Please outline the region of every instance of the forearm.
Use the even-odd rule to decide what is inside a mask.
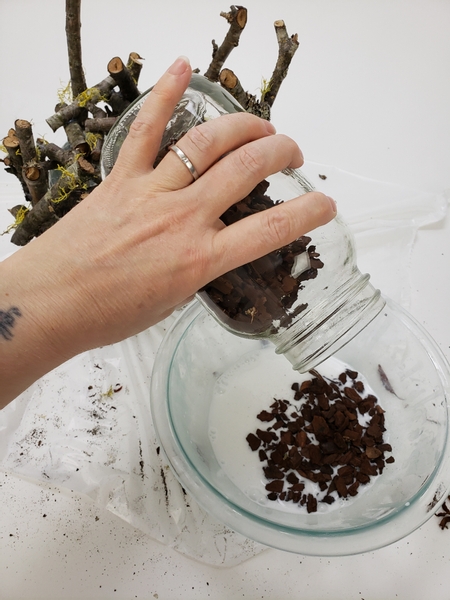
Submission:
[[[33,246],[37,248],[41,245],[38,242],[22,249],[7,259],[0,263],[0,408],[2,408],[40,377],[77,353],[77,346],[64,336],[70,336],[63,317],[63,303],[67,301],[67,294],[57,272],[51,277],[51,268],[44,268],[39,263],[39,252],[34,260]],[[65,308],[70,314],[71,306],[66,304]],[[51,257],[47,260],[51,265]]]
[[[48,349],[43,336],[29,333],[33,328],[26,316],[26,311],[16,305],[11,305],[8,301],[6,305],[2,297],[2,307],[0,311],[0,408],[2,408],[16,397],[42,375],[53,368],[57,364],[48,353]]]
[[[243,264],[253,261],[326,223],[336,215],[334,201],[319,193],[309,193],[225,227],[219,218],[231,205],[246,197],[259,183],[280,170],[301,166],[303,159],[299,146],[285,136],[278,136],[270,124],[244,112],[224,116],[194,127],[177,143],[193,162],[200,177],[193,182],[192,174],[172,151],[153,169],[166,124],[190,80],[191,70],[185,59],[178,59],[155,86],[132,125],[112,172],[97,188],[47,231],[0,264],[0,407],[4,406],[41,376],[82,351],[116,342],[144,330],[164,318],[211,280]]]

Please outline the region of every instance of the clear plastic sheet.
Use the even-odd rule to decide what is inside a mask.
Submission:
[[[191,557],[216,565],[231,565],[255,554],[259,550],[256,544],[228,530],[208,516],[182,489],[159,453],[151,418],[149,403],[149,385],[154,355],[165,331],[165,326],[171,319],[121,343],[87,352],[73,359],[39,381],[0,414],[0,454],[2,467],[17,474],[65,487],[90,497],[100,506],[112,512],[141,531]]]
[[[69,361],[37,382],[0,413],[0,468],[39,482],[50,482],[89,497],[99,505],[153,538],[199,561],[218,566],[233,566],[262,551],[264,547],[231,531],[208,515],[181,487],[164,461],[155,437],[149,405],[149,388],[154,357],[166,330],[177,316],[173,315],[163,322],[140,334],[121,343],[87,352]],[[374,284],[390,297],[407,307],[410,299],[409,270],[410,254],[418,228],[438,221],[444,217],[447,207],[447,198],[362,178],[328,166],[309,163],[302,170],[315,186],[334,197],[343,216],[355,234],[360,270],[371,273]],[[4,230],[8,224],[6,207],[15,203],[10,194],[0,193],[0,221]],[[4,235],[0,240],[0,256],[4,256],[13,250]]]
[[[373,285],[381,289],[384,295],[390,297],[408,310],[411,298],[410,271],[410,259],[415,237],[418,229],[440,221],[446,214],[450,190],[445,190],[439,195],[374,180],[352,174],[337,168],[316,163],[306,163],[302,170],[316,188],[333,197],[337,202],[339,212],[351,229],[355,236],[359,270],[364,273],[370,273]]]

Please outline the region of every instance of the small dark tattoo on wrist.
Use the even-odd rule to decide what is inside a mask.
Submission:
[[[8,311],[4,311],[0,310],[0,337],[2,337],[6,340],[11,340],[13,336],[12,330],[15,324],[16,317],[21,317],[22,315],[19,309],[13,306]]]

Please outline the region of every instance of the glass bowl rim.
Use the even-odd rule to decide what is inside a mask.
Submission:
[[[206,511],[235,531],[264,545],[299,554],[315,556],[343,556],[375,550],[393,543],[407,536],[429,520],[444,502],[450,489],[450,444],[449,433],[450,409],[447,397],[447,434],[440,460],[433,472],[422,486],[409,501],[388,515],[367,525],[335,531],[321,529],[315,530],[298,529],[278,524],[251,513],[228,499],[199,473],[190,460],[179,441],[173,426],[168,401],[168,387],[171,369],[179,346],[184,337],[200,316],[208,314],[207,310],[195,299],[181,313],[168,330],[157,352],[152,373],[150,401],[155,432],[163,453],[179,482]],[[450,371],[444,356],[426,331],[407,312],[387,298],[387,304],[394,305],[399,314],[407,317],[408,323],[420,336],[421,342],[432,350],[433,361],[441,378],[445,380],[444,374],[450,375]],[[438,486],[431,484],[442,479]],[[449,388],[448,378],[445,385]]]

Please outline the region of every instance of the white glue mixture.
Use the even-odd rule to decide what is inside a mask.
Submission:
[[[291,386],[295,382],[301,383],[305,380],[313,378],[309,373],[301,374],[293,370],[286,358],[275,354],[271,344],[230,368],[217,380],[211,405],[209,419],[209,436],[217,460],[230,480],[251,499],[260,505],[286,512],[299,513],[306,513],[306,507],[292,502],[278,500],[274,501],[268,499],[265,486],[268,482],[263,471],[264,463],[260,461],[257,451],[252,451],[246,439],[247,435],[255,431],[263,425],[257,416],[262,410],[268,410],[274,399],[288,400],[297,406]],[[340,374],[352,367],[335,358],[329,358],[316,369],[324,378],[336,380]],[[357,497],[340,498],[334,491],[335,502],[331,505],[319,502],[317,512],[327,512],[338,509],[355,501]],[[305,486],[304,494],[310,493],[320,500],[323,495],[317,483],[301,478]],[[364,396],[373,393],[367,381],[359,372],[358,377],[364,384],[365,389]],[[358,495],[365,492],[373,483],[375,477],[368,484],[359,486]],[[361,425],[366,426],[368,421],[367,415],[357,417]]]

